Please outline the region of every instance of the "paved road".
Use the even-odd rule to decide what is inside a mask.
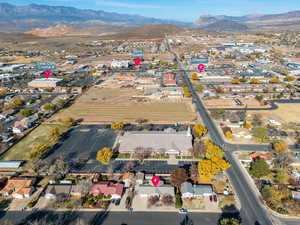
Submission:
[[[229,178],[241,202],[241,217],[243,220],[243,224],[248,225],[269,225],[273,224],[270,218],[269,214],[263,207],[255,195],[248,182],[249,182],[240,169],[237,163],[234,159],[232,155],[232,151],[236,150],[241,148],[246,149],[250,148],[255,149],[253,145],[240,145],[238,146],[226,143],[212,120],[199,97],[193,88],[192,84],[186,72],[184,72],[184,78],[190,91],[192,95],[193,101],[196,106],[199,113],[206,127],[208,128],[211,139],[219,146],[222,146],[225,151],[225,155],[226,159],[231,163],[231,167],[228,171]],[[180,68],[184,69],[176,54],[171,51],[176,59]],[[262,147],[258,144],[259,149],[265,149],[267,146]]]
[[[155,225],[214,225],[218,224],[218,220],[221,218],[222,214],[218,213],[189,213],[187,217],[183,215],[176,212],[164,212],[160,213],[146,212],[135,212],[131,213],[125,212],[98,212],[100,211],[86,212],[50,212],[37,211],[35,212],[21,212],[8,212],[0,218],[0,223],[3,224],[5,220],[9,220],[19,224],[26,225],[36,220],[43,218],[48,221],[51,221],[47,224],[51,225],[56,224],[72,225],[76,224],[89,225]],[[60,224],[58,221],[60,218]],[[38,223],[42,224],[41,222]]]

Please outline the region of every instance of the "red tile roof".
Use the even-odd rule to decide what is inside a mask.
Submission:
[[[252,152],[249,156],[253,159],[261,158],[265,160],[269,160],[271,157],[270,153],[260,154],[254,152],[253,154]]]
[[[102,194],[107,195],[111,195],[116,194],[121,196],[123,192],[123,189],[124,185],[119,183],[115,184],[111,182],[107,181],[103,181],[96,184],[93,184],[90,191],[91,194],[96,195]]]

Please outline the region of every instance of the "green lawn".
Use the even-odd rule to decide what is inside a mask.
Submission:
[[[43,144],[48,143],[48,138],[49,131],[53,128],[58,127],[62,133],[69,129],[65,126],[57,124],[42,124],[24,138],[7,151],[1,158],[1,160],[29,160],[29,154],[31,150],[32,146],[36,145],[37,144]]]

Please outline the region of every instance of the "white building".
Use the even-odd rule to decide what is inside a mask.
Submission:
[[[123,67],[128,68],[129,64],[129,60],[113,60],[111,63],[111,67],[114,68],[121,68]]]
[[[62,80],[63,79],[53,78],[42,78],[33,80],[30,82],[28,84],[29,87],[38,88],[53,88],[57,87]]]

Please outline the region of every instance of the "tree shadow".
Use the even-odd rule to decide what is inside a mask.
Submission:
[[[99,212],[93,217],[89,223],[89,225],[101,225],[105,220],[109,214],[109,211],[105,211],[103,212]]]
[[[194,224],[192,219],[191,219],[187,214],[181,222],[180,225],[193,225]]]
[[[34,211],[20,222],[18,225],[23,225],[38,224],[57,225],[68,225],[73,224],[73,222],[77,219],[79,215],[78,212],[73,211],[61,212],[58,213],[53,211],[47,210],[36,210],[38,211]]]
[[[241,218],[239,210],[237,209],[235,205],[231,204],[229,205],[225,205],[227,206],[222,207],[222,213],[218,221],[218,224],[220,224],[220,221],[226,218],[230,219],[234,218],[240,221],[241,222],[242,222],[242,218]]]

